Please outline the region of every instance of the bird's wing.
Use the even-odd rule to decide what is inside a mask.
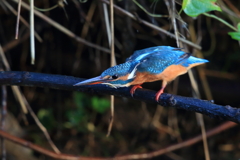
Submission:
[[[136,60],[137,58],[140,59],[145,56],[152,53],[153,52],[155,52],[153,51],[159,48],[157,47],[150,47],[152,48],[148,48],[140,50],[135,51],[130,57],[126,59],[126,62]]]
[[[137,67],[137,71],[142,72],[148,72],[154,74],[158,74],[160,73],[169,66],[175,64],[177,65],[181,65],[183,63],[189,58],[190,54],[188,54],[182,51],[171,49],[173,50],[160,50],[146,56],[142,59],[140,64]]]
[[[166,52],[177,51],[181,49],[177,48],[176,48],[168,46],[155,46],[157,47],[152,47],[140,50],[135,51],[133,54],[133,55],[126,59],[126,62],[131,61],[140,61],[142,60],[149,55],[154,54],[158,52],[162,52],[160,53]]]

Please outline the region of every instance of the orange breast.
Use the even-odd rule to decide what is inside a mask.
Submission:
[[[151,82],[161,80],[163,80],[169,82],[173,80],[178,76],[183,74],[186,73],[188,68],[186,68],[180,65],[172,65],[168,67],[165,70],[159,74],[150,74],[147,72],[137,72],[136,77],[132,83],[131,84],[131,85],[142,84],[140,83]]]
[[[132,83],[131,81],[131,85],[141,84],[147,82],[152,82],[156,81],[161,80],[168,82],[172,81],[173,80],[178,76],[186,73],[189,69],[198,65],[203,64],[201,63],[190,64],[187,68],[181,65],[171,65],[167,67],[164,71],[159,74],[150,74],[147,72],[138,72],[136,73],[136,77]]]
[[[158,77],[162,78],[161,79],[166,81],[169,82],[173,80],[178,76],[186,73],[188,69],[188,68],[185,67],[181,65],[172,65],[168,67],[163,71],[163,72],[158,75]]]

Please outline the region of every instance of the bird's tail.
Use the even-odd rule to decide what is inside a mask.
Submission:
[[[208,60],[204,59],[191,56],[187,59],[187,63],[189,64],[200,63],[205,63],[210,62]]]
[[[204,63],[210,62],[208,60],[194,57],[192,56],[191,55],[188,59],[181,64],[182,65],[188,68],[189,69],[195,66],[200,65]]]
[[[190,56],[191,58],[192,53],[184,53],[184,54],[180,56],[178,61],[176,62],[175,63],[175,64],[179,64],[179,65],[184,63]]]

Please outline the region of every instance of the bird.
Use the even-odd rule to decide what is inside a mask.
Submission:
[[[187,71],[193,67],[209,62],[208,60],[195,57],[191,56],[193,54],[182,51],[181,48],[176,48],[169,46],[155,46],[157,47],[152,47],[140,50],[135,51],[130,57],[126,59],[125,63],[120,64],[109,68],[102,72],[100,76],[79,82],[73,85],[76,86],[85,85],[104,84],[114,88],[125,87],[133,86],[130,91],[133,98],[135,90],[142,87],[141,85],[146,82],[152,82],[162,80],[162,84],[161,89],[157,92],[154,99],[158,102],[160,97],[168,83],[172,81],[180,75],[187,73]]]

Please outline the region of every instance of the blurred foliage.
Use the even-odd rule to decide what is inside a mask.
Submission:
[[[104,98],[100,98],[95,96],[91,97],[86,96],[84,93],[74,92],[73,95],[73,100],[76,106],[76,108],[75,109],[71,109],[67,111],[66,112],[67,121],[69,122],[64,123],[64,126],[67,128],[75,128],[79,131],[84,131],[87,129],[92,131],[94,127],[92,124],[93,123],[88,123],[88,120],[92,113],[93,112],[101,113],[102,114],[108,110],[110,106],[110,101]],[[91,110],[89,112],[89,108],[93,110]]]
[[[195,17],[203,13],[216,10],[217,11],[222,11],[221,8],[217,5],[214,3],[218,0],[183,0],[182,9],[183,7],[184,12],[188,15],[192,17]]]
[[[37,115],[42,124],[46,127],[46,129],[50,131],[55,128],[57,123],[55,117],[54,118],[53,108],[42,108],[38,111]]]
[[[104,98],[96,97],[97,96],[90,97],[83,93],[78,92],[74,92],[73,95],[74,108],[69,107],[66,111],[65,115],[66,117],[66,121],[68,121],[63,124],[63,126],[64,127],[69,129],[73,128],[81,132],[85,132],[88,130],[93,131],[94,129],[93,123],[89,122],[89,118],[94,112],[102,114],[109,110],[110,105],[110,101],[108,99]],[[45,109],[43,108],[39,110],[37,115],[39,119],[46,128],[50,131],[54,128],[56,127],[57,122],[54,116],[53,108],[49,108]],[[71,102],[67,101],[65,106],[71,106]],[[62,126],[61,124],[58,126]]]
[[[110,106],[110,104],[109,100],[104,99],[96,97],[95,95],[91,100],[92,108],[96,111],[100,113],[103,113],[107,111],[105,110],[108,110]]]

